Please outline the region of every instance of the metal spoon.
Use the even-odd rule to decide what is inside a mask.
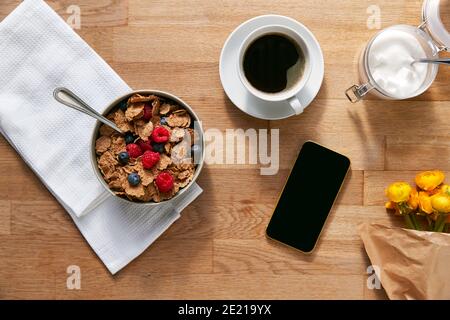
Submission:
[[[116,126],[116,124],[105,117],[99,113],[91,107],[80,98],[68,89],[63,87],[59,87],[54,90],[53,95],[55,99],[62,104],[63,104],[78,111],[82,112],[94,118],[108,126],[118,132],[124,135],[124,132]]]
[[[436,59],[419,59],[414,61],[414,63],[428,63],[437,64],[450,65],[450,58],[440,58]]]

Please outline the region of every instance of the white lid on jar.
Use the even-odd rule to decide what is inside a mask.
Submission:
[[[447,29],[448,26],[450,29],[450,0],[425,0],[423,5],[422,16],[423,21],[426,23],[426,27],[429,33],[442,49],[450,48],[450,34]]]

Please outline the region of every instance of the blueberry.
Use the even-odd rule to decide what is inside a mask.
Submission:
[[[166,117],[162,117],[160,120],[160,124],[163,125],[167,125],[167,121]]]
[[[155,152],[162,153],[164,152],[164,145],[166,144],[162,143],[154,143],[152,146],[152,147]]]
[[[136,138],[132,133],[128,132],[125,135],[125,140],[126,144],[129,144],[134,142]]]
[[[128,163],[129,161],[129,154],[126,152],[121,152],[120,154],[119,152],[118,158],[119,162],[124,165]]]
[[[129,184],[133,186],[137,186],[140,182],[140,176],[136,173],[132,173],[128,175],[128,180]]]
[[[127,100],[124,100],[119,103],[119,107],[122,111],[126,111],[127,109]]]

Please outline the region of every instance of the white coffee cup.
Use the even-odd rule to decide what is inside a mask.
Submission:
[[[311,72],[310,52],[306,43],[300,34],[291,28],[279,25],[266,25],[255,30],[247,36],[241,45],[239,51],[238,73],[241,81],[248,91],[255,96],[263,100],[271,102],[277,102],[286,101],[291,107],[297,115],[302,113],[304,109],[298,96],[299,94],[306,84],[310,76]],[[246,51],[253,42],[263,36],[270,34],[277,34],[282,35],[293,41],[302,52],[305,60],[303,71],[296,83],[291,87],[276,93],[270,93],[259,90],[250,83],[245,75],[244,68],[244,59]]]

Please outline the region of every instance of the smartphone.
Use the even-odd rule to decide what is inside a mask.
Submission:
[[[298,157],[285,185],[266,231],[268,237],[305,253],[311,253],[316,245],[331,209],[340,190],[350,166],[350,161],[347,157],[308,140],[302,147]]]

